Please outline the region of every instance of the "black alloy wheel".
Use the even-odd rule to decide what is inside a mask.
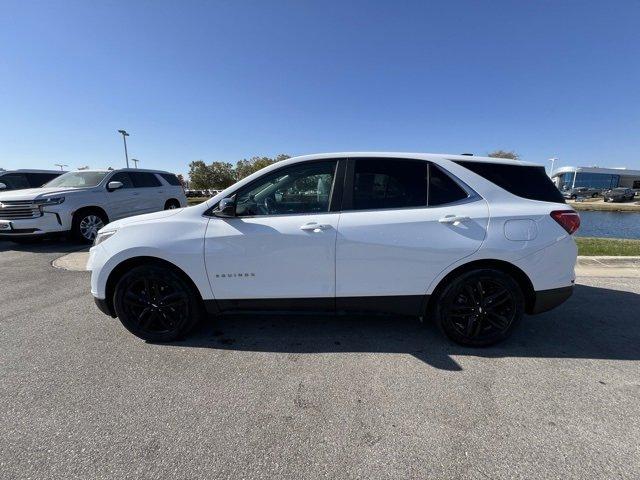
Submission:
[[[519,286],[512,277],[498,270],[484,269],[468,272],[455,279],[444,289],[436,307],[436,318],[440,327],[450,339],[462,345],[479,347],[492,345],[508,337],[513,329],[522,318],[524,313],[524,296]]]
[[[171,268],[158,265],[134,267],[121,278],[116,286],[114,296],[114,305],[116,314],[124,326],[132,333],[142,339],[155,342],[165,342],[177,339],[188,333],[203,315],[199,297],[190,284],[177,272]]]

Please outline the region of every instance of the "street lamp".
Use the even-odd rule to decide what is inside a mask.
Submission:
[[[555,157],[551,158],[550,158],[547,160],[551,162],[551,168],[550,175],[548,176],[552,177],[554,169],[555,162],[559,159]]]
[[[124,143],[125,156],[126,160],[126,165],[128,169],[129,167],[129,162],[127,149],[126,138],[126,137],[130,135],[124,130],[118,130],[119,133],[122,134]]]
[[[134,162],[134,168],[136,168],[137,170],[138,166],[137,166],[139,161],[140,160],[132,158],[131,161]]]
[[[68,165],[64,164],[53,164],[56,166],[60,167],[60,169],[62,172],[64,167],[68,167]]]

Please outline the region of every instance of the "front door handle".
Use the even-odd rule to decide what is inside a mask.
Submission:
[[[311,222],[301,226],[300,229],[304,231],[312,231],[317,233],[324,230],[331,228],[331,225],[325,224],[319,224],[315,222]]]
[[[448,224],[452,224],[455,226],[459,225],[462,222],[470,220],[470,217],[466,216],[448,215],[439,219],[439,223]]]

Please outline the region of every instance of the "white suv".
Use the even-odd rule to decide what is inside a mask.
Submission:
[[[85,170],[69,172],[55,178],[40,188],[36,188],[0,193],[0,238],[22,241],[49,234],[70,232],[77,240],[89,243],[93,241],[99,229],[112,221],[134,215],[169,209],[185,207],[187,203],[181,184],[175,175],[167,172],[137,169],[116,170]]]
[[[206,313],[261,311],[298,312],[303,310],[328,313],[375,312],[432,317],[450,338],[464,345],[486,346],[507,337],[525,313],[538,313],[553,308],[572,294],[577,248],[571,235],[579,226],[579,216],[570,209],[541,166],[518,161],[451,155],[389,153],[338,153],[292,158],[270,166],[233,185],[205,203],[184,210],[140,216],[112,223],[100,231],[87,264],[92,273],[91,290],[101,311],[118,318],[135,335],[151,341],[170,341],[186,333]]]

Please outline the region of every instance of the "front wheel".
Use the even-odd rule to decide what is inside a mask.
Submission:
[[[114,305],[116,314],[124,326],[132,333],[142,339],[155,342],[163,342],[172,341],[186,335],[201,318],[202,311],[198,294],[188,282],[174,269],[158,265],[135,267],[127,272],[117,283],[114,295]]]
[[[107,220],[101,212],[94,210],[81,210],[74,215],[72,223],[72,236],[78,241],[88,244],[93,243],[98,231],[107,224]]]
[[[510,276],[502,271],[490,269],[482,269],[467,272],[456,278],[442,291],[435,309],[436,320],[441,330],[452,340],[464,346],[480,347],[492,345],[508,337],[524,315],[524,296],[517,282]]]

